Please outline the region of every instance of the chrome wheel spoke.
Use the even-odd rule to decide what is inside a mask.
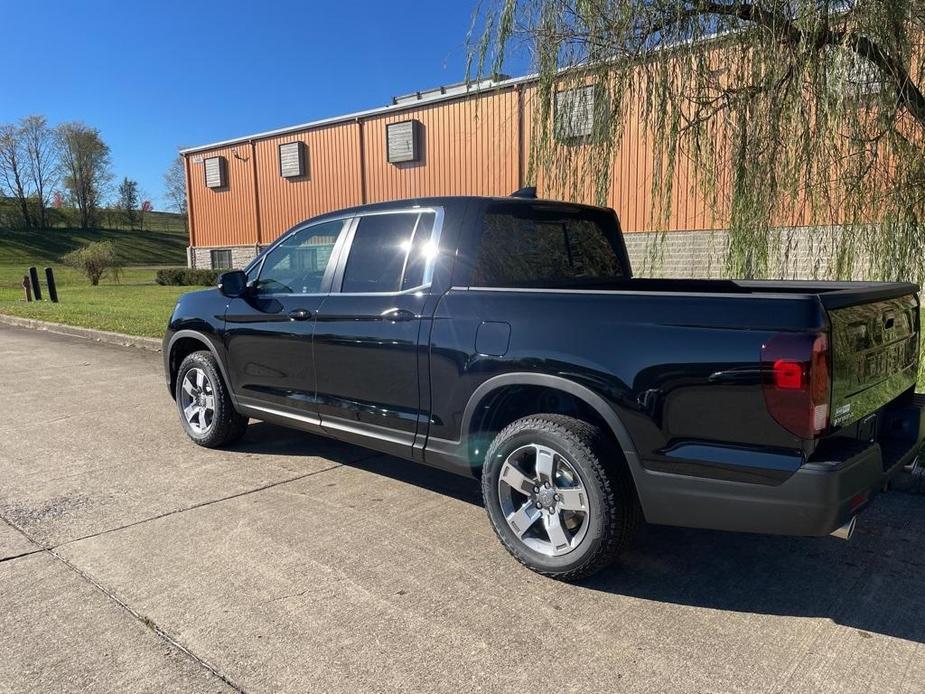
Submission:
[[[587,498],[584,489],[579,487],[561,488],[556,490],[559,498],[559,508],[562,510],[587,512]]]
[[[205,373],[201,370],[197,369],[195,373],[196,373],[196,380],[197,378],[196,385],[198,390],[202,391],[205,386]]]
[[[527,531],[540,517],[543,513],[531,502],[526,502],[519,509],[506,517],[507,522],[518,538],[522,538]]]
[[[546,531],[550,541],[555,551],[560,551],[570,546],[570,540],[565,529],[562,524],[558,512],[552,514],[543,516],[543,525]]]
[[[508,460],[503,464],[500,475],[500,480],[514,490],[526,495],[530,495],[536,488],[536,482],[525,475]]]
[[[204,398],[204,408],[210,411],[214,410],[214,395],[209,395]]]
[[[543,446],[535,446],[536,452],[536,475],[541,484],[552,484],[553,480],[555,464],[555,452],[550,448]]]
[[[183,391],[189,395],[194,395],[195,391],[195,387],[190,380],[188,375],[184,378],[182,386]]]
[[[184,414],[188,422],[193,423],[193,419],[198,413],[198,408],[194,401],[188,405],[184,407]]]

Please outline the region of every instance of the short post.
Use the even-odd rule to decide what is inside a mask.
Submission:
[[[33,294],[36,301],[41,301],[42,299],[41,287],[40,286],[38,272],[36,266],[29,267],[29,273],[31,280]]]
[[[58,303],[58,298],[53,270],[51,267],[45,267],[45,274],[47,283],[49,298],[53,303]]]
[[[32,301],[31,285],[29,275],[24,275],[21,285],[23,287],[25,296],[24,299],[27,303]]]

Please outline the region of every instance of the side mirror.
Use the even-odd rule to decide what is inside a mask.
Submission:
[[[247,275],[241,270],[232,270],[221,274],[218,279],[218,287],[221,293],[230,298],[240,297],[247,292]]]

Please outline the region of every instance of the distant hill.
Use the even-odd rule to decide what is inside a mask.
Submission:
[[[68,226],[56,226],[50,229],[32,230],[13,229],[3,226],[4,215],[0,215],[0,265],[25,265],[58,262],[63,255],[90,242],[108,240],[113,242],[120,260],[126,265],[185,265],[188,239],[184,218],[179,214],[167,212],[150,212],[145,215],[145,231],[119,228],[118,221],[110,222],[114,228],[81,229]],[[118,213],[103,210],[101,216],[105,225],[108,220],[120,220]],[[12,200],[0,198],[0,208],[8,210]]]

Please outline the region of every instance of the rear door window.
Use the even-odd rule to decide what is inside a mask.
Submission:
[[[420,286],[424,280],[424,272],[430,252],[431,234],[434,222],[434,214],[430,212],[395,213],[367,215],[359,218],[347,259],[341,289],[342,293],[388,293]]]
[[[502,203],[489,208],[484,218],[478,252],[471,281],[471,286],[494,287],[543,287],[622,279],[625,275],[618,229],[615,218],[610,213],[582,208],[568,208],[545,205],[511,204]]]

